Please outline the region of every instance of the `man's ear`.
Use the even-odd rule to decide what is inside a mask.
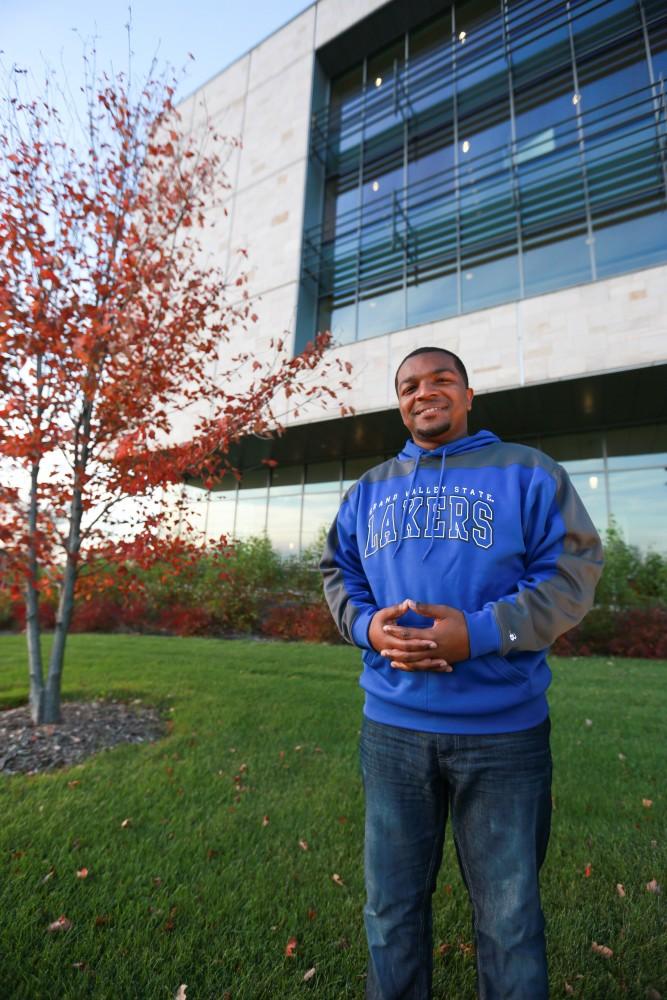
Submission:
[[[472,408],[472,403],[474,395],[474,391],[471,387],[466,390],[467,402],[467,409],[469,413]]]

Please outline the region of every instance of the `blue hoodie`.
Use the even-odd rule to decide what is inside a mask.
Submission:
[[[551,678],[545,652],[557,637],[578,623],[591,607],[602,564],[601,542],[583,505],[564,470],[542,452],[521,445],[505,444],[488,431],[482,431],[428,451],[409,441],[398,456],[370,470],[346,493],[328,538],[322,562],[325,595],[343,638],[363,649],[363,670],[360,682],[366,693],[364,713],[375,721],[421,731],[467,734],[517,731],[539,724],[548,713],[545,693]],[[457,663],[452,673],[398,670],[370,646],[368,627],[377,610],[402,602],[406,597],[426,604],[445,604],[464,611],[470,642],[470,659]],[[411,627],[429,627],[433,622],[409,611],[398,623]]]

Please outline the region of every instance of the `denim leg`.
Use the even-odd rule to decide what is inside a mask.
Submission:
[[[551,810],[551,759],[549,747],[549,720],[539,726],[518,733],[458,737],[458,753],[448,761],[451,819],[460,866],[473,906],[478,978],[479,1000],[547,1000],[548,985],[543,916],[541,909],[538,878],[549,838]]]
[[[436,736],[379,724],[364,718],[361,742],[361,760],[366,802],[365,865],[367,900],[364,912],[369,951],[369,960],[366,996],[369,1000],[428,1000],[431,995],[432,961],[432,932],[431,901],[441,860],[447,809],[447,790],[438,771]]]

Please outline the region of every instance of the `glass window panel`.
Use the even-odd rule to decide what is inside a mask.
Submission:
[[[368,59],[365,95],[364,130],[365,139],[381,134],[391,127],[402,123],[405,42],[403,37]]]
[[[344,473],[343,488],[346,490],[356,482],[361,476],[365,472],[377,465],[381,464],[384,460],[382,456],[373,456],[364,458],[346,459],[344,465]]]
[[[232,538],[234,531],[234,522],[237,491],[226,491],[224,492],[214,492],[210,494],[206,535],[208,541],[216,541],[223,535]]]
[[[301,493],[289,496],[275,495],[272,490],[269,498],[267,528],[267,535],[273,547],[283,556],[298,555],[299,551],[299,538],[302,498]]]
[[[558,71],[570,65],[571,57],[566,5],[559,0],[543,0],[538,4],[527,4],[522,0],[509,0],[507,7],[507,28],[514,83],[518,86],[554,77]]]
[[[598,49],[604,44],[634,30],[639,31],[641,25],[638,0],[582,0],[571,4],[571,22],[577,56],[585,52]]]
[[[408,326],[414,326],[450,316],[458,313],[458,281],[456,263],[448,262],[441,264],[428,261],[409,272],[407,291],[407,318]]]
[[[334,151],[341,153],[359,144],[361,137],[363,102],[362,82],[363,78],[363,66],[360,64],[332,81],[329,111],[329,141]]]
[[[591,109],[622,98],[641,88],[647,88],[650,83],[647,64],[641,39],[638,37],[634,43],[618,49],[613,54],[614,63],[607,59],[600,61],[596,60],[578,67],[578,74],[580,98],[578,105],[582,112],[587,112]],[[617,107],[622,108],[626,101],[622,101]]]
[[[200,488],[185,485],[183,489],[183,499],[187,502],[183,517],[194,533],[195,540],[203,542],[206,534],[206,526],[208,511],[208,492]]]
[[[257,491],[262,489],[266,489],[268,485],[268,469],[265,465],[260,468],[250,469],[243,471],[239,486],[240,490],[253,490]]]
[[[410,200],[424,189],[432,187],[433,178],[437,175],[440,190],[454,190],[454,155],[453,134],[451,126],[440,127],[430,131],[423,130],[421,126],[419,132],[411,129],[408,146],[408,183],[410,190]],[[425,180],[431,183],[424,185]]]
[[[608,468],[613,469],[625,468],[634,466],[667,465],[667,424],[652,424],[644,427],[614,429],[607,432]]]
[[[393,192],[400,190],[405,186],[403,143],[403,131],[397,139],[399,144],[392,147],[387,144],[377,145],[375,149],[367,148],[365,152],[364,174],[362,187],[363,221],[365,225],[375,218],[376,210],[391,204]]]
[[[667,212],[661,211],[639,216],[620,223],[605,226],[595,225],[595,249],[598,277],[616,274],[626,270],[652,266],[667,260]]]
[[[545,453],[561,464],[570,472],[586,470],[603,470],[604,466],[603,455],[603,438],[599,432],[545,436],[538,445]]]
[[[308,492],[334,491],[339,489],[341,469],[339,461],[315,463],[307,466],[306,471],[306,481],[305,490]]]
[[[266,526],[266,516],[267,494],[265,490],[261,495],[245,494],[241,490],[238,495],[235,528],[235,536],[242,539],[247,537],[264,535]]]
[[[663,81],[667,80],[667,17],[665,11],[664,0],[643,0],[644,11],[646,19],[653,65],[654,79],[658,82],[662,76]]]
[[[468,0],[455,5],[454,49],[456,84],[460,100],[467,108],[485,104],[484,91],[486,91],[486,100],[494,100],[507,90],[507,67],[503,42],[499,0]]]
[[[351,229],[356,230],[358,223],[358,210],[360,206],[360,196],[358,170],[353,167],[350,172],[330,178],[326,183],[323,239],[328,240]]]
[[[271,496],[284,493],[292,493],[301,491],[303,475],[303,467],[300,465],[294,465],[286,466],[278,465],[271,470]]]
[[[336,298],[329,296],[320,301],[318,317],[318,332],[327,331],[331,332],[334,344],[343,345],[354,341],[356,328],[356,304],[353,294]]]
[[[467,265],[462,262],[462,274],[461,285],[462,307],[464,313],[514,299],[519,298],[519,273],[516,253],[490,259],[486,258],[477,263]]]
[[[516,135],[519,144],[526,140],[532,140],[550,130],[554,148],[576,139],[576,106],[572,103],[575,90],[572,69],[568,70],[550,78],[542,84],[515,89],[514,103],[515,109]]]
[[[305,548],[315,542],[324,527],[328,530],[336,516],[340,505],[340,498],[338,492],[329,494],[313,494],[304,499],[302,522],[301,547]]]
[[[446,100],[450,105],[453,89],[452,67],[451,12],[448,12],[412,32],[409,39],[409,65],[406,80],[406,88],[409,99],[411,113],[416,114],[437,106]]]
[[[579,235],[563,238],[544,244],[524,244],[523,254],[524,290],[526,295],[534,295],[575,284],[592,280],[589,246],[586,232]]]
[[[401,277],[395,278],[391,285],[386,285],[371,287],[362,291],[359,301],[359,316],[358,339],[361,340],[394,330],[401,329],[405,326],[405,293]]]
[[[577,492],[581,498],[596,528],[600,534],[604,534],[608,525],[608,515],[604,473],[599,473],[582,474],[569,472],[571,480]]]
[[[650,548],[667,554],[667,472],[663,469],[640,470],[610,473],[609,478],[611,501],[611,513],[627,542],[645,551]]]

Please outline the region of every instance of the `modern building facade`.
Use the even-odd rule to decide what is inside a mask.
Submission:
[[[256,352],[267,351],[270,338],[287,331],[296,353],[320,330],[332,330],[336,354],[353,365],[349,398],[357,416],[340,419],[305,412],[277,441],[245,441],[236,457],[245,474],[240,487],[208,494],[193,484],[185,488],[203,535],[266,533],[282,553],[296,553],[312,543],[337,510],[342,493],[365,469],[397,451],[405,437],[395,405],[393,378],[397,362],[413,348],[429,344],[453,349],[467,365],[476,394],[472,429],[485,426],[506,438],[540,447],[565,465],[601,531],[614,519],[628,542],[667,553],[667,7],[663,0],[388,0],[319,0],[193,95],[181,108],[186,116],[203,102],[217,127],[243,140],[230,163],[229,226],[220,245],[209,247],[231,265],[236,247],[248,248],[250,291],[257,299]]]

